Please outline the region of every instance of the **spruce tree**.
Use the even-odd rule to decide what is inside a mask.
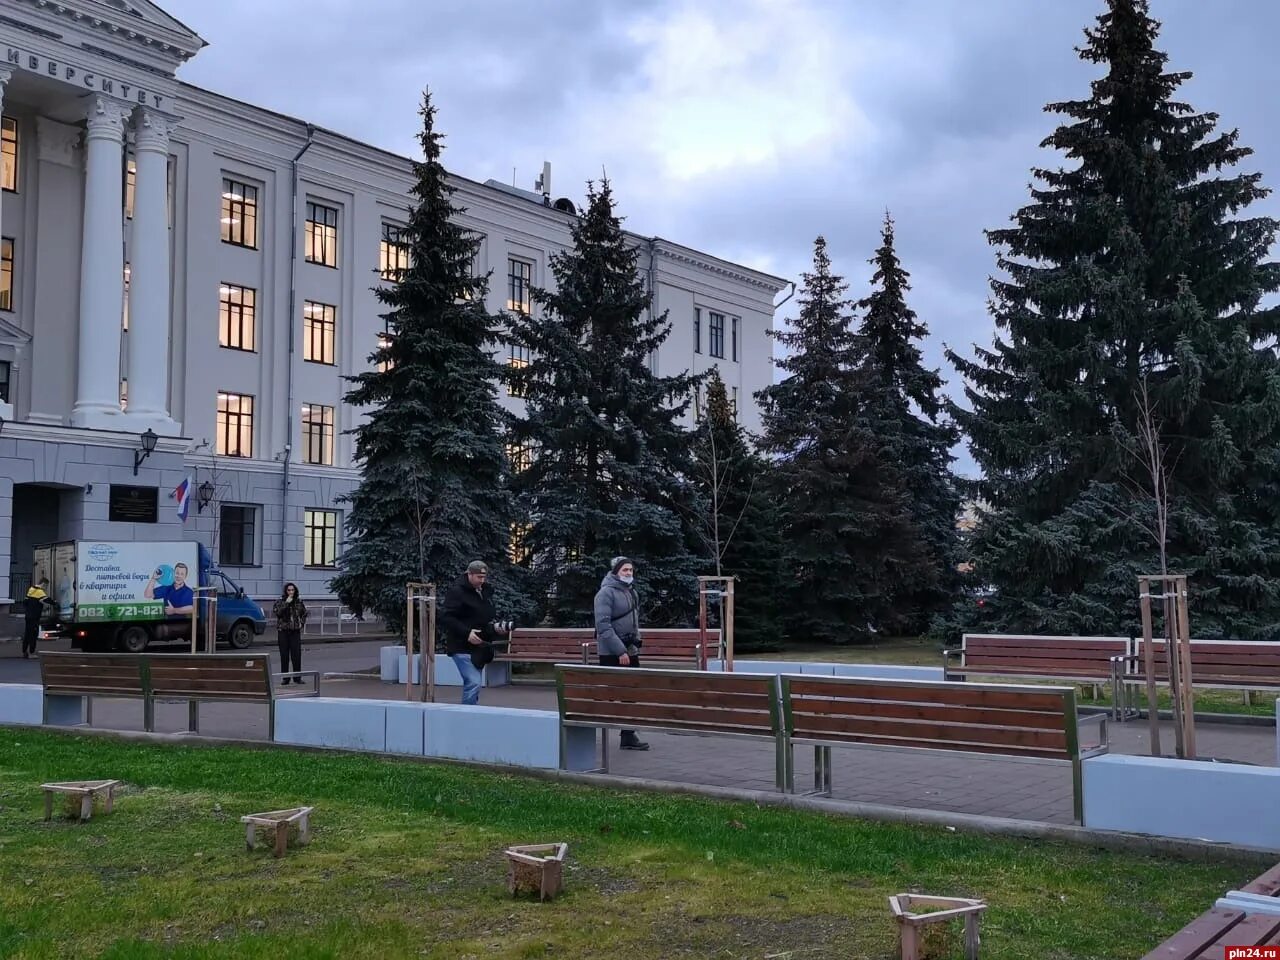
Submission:
[[[698,529],[704,551],[711,559],[711,570],[718,576],[735,576],[735,650],[776,649],[783,641],[777,594],[783,585],[782,544],[767,462],[756,454],[728,398],[723,381],[714,367],[706,382],[706,407],[695,432],[693,477],[697,488]],[[719,607],[713,606],[717,624]]]
[[[1149,391],[1170,472],[1168,554],[1171,571],[1189,574],[1195,636],[1273,636],[1280,625],[1280,544],[1277,521],[1280,454],[1280,378],[1274,346],[1280,325],[1277,308],[1259,303],[1280,285],[1280,270],[1266,258],[1277,228],[1272,218],[1243,215],[1251,203],[1267,194],[1257,174],[1230,172],[1249,153],[1235,131],[1219,132],[1215,113],[1198,113],[1176,96],[1189,74],[1168,71],[1145,0],[1111,0],[1079,53],[1105,70],[1086,99],[1048,105],[1064,121],[1043,143],[1068,158],[1062,168],[1037,170],[1030,203],[1015,214],[1013,226],[989,232],[1003,275],[992,282],[992,310],[998,329],[992,348],[952,359],[967,380],[970,410],[954,410],[984,475],[974,491],[985,507],[972,543],[976,574],[999,588],[999,598],[985,606],[987,627],[1125,635],[1136,626],[1136,574],[1159,572],[1159,546],[1148,532],[1153,504],[1130,440],[1141,429],[1141,395]]]
[[[786,554],[786,576],[779,600],[790,640],[844,643],[869,640],[895,623],[895,602],[905,591],[906,573],[924,562],[921,539],[910,519],[905,481],[895,464],[883,457],[875,430],[876,411],[869,409],[858,360],[865,349],[853,332],[845,281],[832,272],[824,238],[816,240],[813,271],[805,274],[799,316],[791,329],[773,333],[788,351],[777,363],[788,376],[758,394],[763,406],[764,451],[774,459],[774,477]]]
[[[485,311],[486,276],[472,277],[471,266],[482,240],[454,220],[463,211],[452,203],[453,190],[441,161],[441,134],[435,130],[435,110],[427,91],[421,104],[423,160],[414,163],[416,202],[401,236],[409,246],[410,264],[395,281],[375,289],[385,306],[386,338],[370,358],[376,368],[352,377],[346,402],[370,409],[366,418],[354,431],[362,481],[350,496],[346,527],[348,545],[332,587],[346,604],[376,611],[394,631],[403,628],[406,582],[430,580],[443,592],[474,558],[487,561],[500,582],[512,515],[502,439],[504,414],[497,402],[495,385],[503,372],[491,353],[498,318]],[[512,603],[511,590],[499,588],[498,603]]]
[[[514,477],[526,561],[550,622],[560,625],[590,625],[594,596],[613,556],[632,557],[643,602],[642,623],[669,625],[689,622],[695,608],[698,559],[691,551],[691,531],[679,512],[691,497],[688,432],[680,425],[694,382],[689,375],[658,377],[651,371],[650,358],[671,332],[666,313],[655,315],[638,269],[638,250],[622,231],[608,180],[590,186],[586,210],[572,226],[573,248],[550,259],[556,290],[533,289],[534,316],[512,316],[510,337],[532,354],[528,366],[510,372],[513,391],[525,399],[526,413],[513,426],[513,442],[529,449],[533,463]]]
[[[959,585],[956,523],[961,505],[956,482],[950,470],[952,448],[959,440],[958,430],[943,410],[942,379],[937,371],[925,368],[919,344],[928,334],[928,327],[905,302],[910,288],[909,276],[896,253],[893,219],[886,213],[881,235],[882,241],[873,258],[872,292],[855,305],[863,312],[858,334],[862,355],[858,363],[867,417],[875,417],[875,432],[881,444],[881,456],[890,461],[903,479],[911,521],[922,540],[922,549],[908,551],[922,561],[918,568],[901,570],[906,582],[894,605],[893,630],[921,634],[934,613],[953,603]]]

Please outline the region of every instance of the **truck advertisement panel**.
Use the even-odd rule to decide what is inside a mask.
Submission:
[[[50,592],[58,609],[60,617],[64,619],[72,616],[75,599],[75,552],[74,543],[63,543],[51,546],[50,559],[53,567],[50,574],[51,588]]]
[[[116,622],[163,619],[170,617],[190,617],[195,602],[194,589],[198,584],[198,548],[196,543],[99,542],[82,541],[77,544],[75,608],[77,622]]]

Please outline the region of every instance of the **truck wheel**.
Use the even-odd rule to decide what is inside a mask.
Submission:
[[[138,625],[126,627],[121,633],[118,642],[121,649],[130,653],[139,653],[144,652],[150,641],[150,635],[146,628]]]
[[[233,649],[241,650],[246,649],[251,645],[254,635],[252,627],[247,621],[240,621],[234,624],[228,636],[229,642]]]

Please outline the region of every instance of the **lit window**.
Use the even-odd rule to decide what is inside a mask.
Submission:
[[[533,454],[532,447],[526,443],[513,443],[507,445],[506,452],[512,473],[520,473],[529,469],[533,464]]]
[[[334,408],[330,406],[304,404],[302,408],[302,431],[304,462],[308,464],[331,466],[334,461]]]
[[[524,370],[530,365],[532,354],[530,348],[513,343],[508,343],[508,366],[513,370]],[[508,395],[512,397],[523,397],[527,394],[524,386],[514,383],[508,383]]]
[[[725,318],[723,314],[712,312],[709,315],[709,339],[708,350],[711,357],[724,358],[724,348]]]
[[[513,312],[524,314],[529,314],[531,307],[532,263],[509,257],[508,266],[509,294],[507,309]]]
[[[410,267],[410,247],[404,236],[403,228],[383,222],[380,249],[379,273],[383,280],[398,281],[402,275]]]
[[[226,504],[220,507],[219,563],[224,566],[252,566],[256,564],[257,521],[259,513],[259,506]]]
[[[531,549],[528,543],[528,539],[531,532],[531,526],[523,524],[513,524],[511,528],[511,534],[508,551],[511,562],[517,564],[527,563],[531,556]]]
[[[135,202],[137,168],[135,159],[131,157],[127,160],[126,171],[125,194],[125,214],[127,219],[133,219]]]
[[[131,281],[131,267],[129,263],[125,263],[123,275],[123,295],[122,318],[122,331],[127,333],[129,329],[129,297]]]
[[[0,186],[4,191],[15,192],[17,188],[18,170],[18,133],[16,119],[4,116],[0,128]]]
[[[737,362],[739,358],[738,350],[739,338],[739,317],[731,317],[731,360]]]
[[[336,511],[306,509],[304,513],[304,565],[310,567],[335,567],[337,558],[337,537],[338,515]]]
[[[10,403],[11,362],[7,361],[0,361],[0,403]]]
[[[694,354],[701,354],[702,350],[701,342],[701,309],[695,307],[694,312],[693,328],[694,350]]]
[[[308,201],[304,240],[304,255],[307,262],[332,267],[337,267],[337,231],[338,209]]]
[[[221,347],[251,352],[255,350],[256,306],[256,293],[254,289],[232,284],[224,283],[219,286],[220,303],[219,308],[219,342]]]
[[[230,179],[224,179],[221,207],[221,240],[226,243],[252,248],[257,248],[258,188]]]
[[[388,333],[380,333],[377,335],[378,341],[378,347],[380,359],[377,360],[376,365],[378,372],[385,373],[393,368],[394,362],[387,354],[391,347],[393,337]]]
[[[336,306],[307,301],[304,304],[304,361],[331,365],[335,364]]]
[[[127,411],[128,399],[128,383],[127,378],[120,380],[119,391],[119,404],[122,412]]]
[[[3,238],[0,242],[0,310],[11,311],[13,307],[14,257],[14,240],[10,238]]]
[[[224,392],[218,392],[216,453],[223,456],[248,458],[253,456],[253,415],[254,397]]]

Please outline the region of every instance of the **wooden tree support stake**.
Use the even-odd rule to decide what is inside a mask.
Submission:
[[[563,863],[569,845],[562,843],[514,846],[503,851],[508,859],[508,890],[514,896],[524,892],[538,892],[540,902],[552,899],[561,892],[563,884]]]
[[[921,928],[927,925],[946,922],[963,917],[964,921],[965,960],[978,960],[980,915],[988,908],[985,901],[973,899],[929,896],[904,893],[889,897],[890,907],[899,926],[901,953],[901,960],[922,960],[921,939]],[[912,912],[918,907],[937,908],[924,913]]]
[[[46,822],[52,819],[54,794],[63,794],[70,798],[79,798],[80,802],[79,820],[84,821],[91,819],[94,799],[98,797],[102,797],[102,807],[104,814],[109,814],[113,811],[114,789],[122,783],[117,780],[98,780],[96,781],[80,781],[49,783],[42,784],[41,788],[44,792],[44,818]]]
[[[255,849],[258,829],[270,832],[273,844],[273,853],[276,858],[283,857],[287,849],[289,830],[292,824],[297,824],[297,846],[306,846],[310,840],[309,817],[314,808],[307,806],[243,816],[240,821],[246,825],[246,848],[251,851]]]

